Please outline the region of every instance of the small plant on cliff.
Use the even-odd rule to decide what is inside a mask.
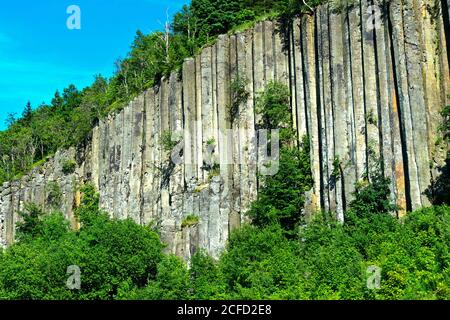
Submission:
[[[440,125],[440,130],[442,133],[444,137],[444,140],[445,138],[449,144],[450,142],[450,105],[445,107],[442,109],[441,114],[443,120],[441,126]],[[447,95],[448,99],[450,99],[450,95]]]
[[[179,137],[171,132],[172,131],[166,130],[168,131],[164,131],[161,136],[161,143],[163,147],[164,151],[168,152],[172,152],[177,145],[181,140],[180,137]]]
[[[342,163],[338,156],[335,156],[334,160],[333,161],[333,166],[332,177],[336,179],[337,180],[340,178],[341,174],[341,167]]]
[[[229,107],[229,117],[231,123],[238,117],[240,107],[248,100],[250,95],[246,88],[249,82],[246,77],[238,76],[231,83],[230,89],[231,91],[231,104]]]
[[[77,162],[71,159],[66,159],[62,161],[62,172],[67,175],[70,174],[74,173],[76,168]]]
[[[47,205],[49,205],[49,207],[53,209],[57,209],[61,207],[63,199],[63,195],[61,191],[61,189],[59,185],[56,181],[51,181],[47,184],[46,188],[47,194]]]
[[[334,12],[341,13],[353,7],[357,2],[357,0],[329,0],[331,8]]]
[[[199,217],[195,215],[192,214],[187,216],[183,219],[181,226],[181,228],[191,227],[197,225],[199,222]]]
[[[215,146],[216,144],[215,138],[209,138],[206,143],[208,147],[209,146]]]
[[[220,175],[220,169],[221,171],[220,164],[216,163],[214,163],[210,168],[208,171],[208,180],[210,181],[212,178]]]

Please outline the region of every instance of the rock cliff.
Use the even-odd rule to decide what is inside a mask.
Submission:
[[[274,21],[259,22],[252,29],[219,37],[214,45],[204,48],[199,56],[184,61],[182,72],[161,80],[160,85],[141,94],[119,113],[102,120],[93,130],[90,138],[76,148],[60,151],[43,165],[34,169],[18,180],[5,183],[0,189],[0,241],[3,246],[13,242],[18,214],[26,202],[34,202],[45,207],[49,206],[49,184],[58,185],[62,195],[61,209],[74,226],[78,226],[73,212],[80,200],[79,185],[89,180],[98,188],[102,208],[118,219],[130,218],[141,224],[155,223],[160,229],[163,240],[171,252],[187,258],[200,246],[216,257],[223,248],[230,232],[246,220],[244,213],[257,195],[258,176],[264,156],[258,142],[256,129],[261,117],[253,110],[257,95],[271,79],[281,81],[290,87],[292,116],[299,140],[306,135],[310,138],[312,171],[315,184],[309,195],[305,214],[318,209],[334,210],[342,220],[356,182],[360,181],[373,159],[382,157],[385,175],[391,179],[391,198],[400,206],[399,217],[409,210],[430,204],[425,192],[437,175],[445,157],[446,147],[436,144],[440,119],[439,111],[447,103],[445,95],[450,93],[449,56],[449,1],[392,0],[388,9],[378,0],[362,2],[346,12],[336,13],[328,5],[317,8],[314,13],[295,20],[291,28],[283,29]],[[248,80],[245,89],[249,94],[247,101],[241,102],[234,117],[229,116],[233,93],[230,84],[238,78]],[[172,154],[164,145],[168,131],[178,144]],[[73,173],[63,171],[63,162],[73,159],[78,163]],[[183,219],[189,215],[197,215],[198,223],[194,225],[183,225]],[[220,165],[220,172],[209,162],[213,156]],[[378,8],[373,17],[371,8]]]

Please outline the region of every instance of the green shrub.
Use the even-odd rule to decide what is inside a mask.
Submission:
[[[199,217],[195,215],[187,215],[183,220],[181,226],[183,228],[187,227],[191,227],[198,224],[199,222]]]
[[[48,206],[52,209],[58,209],[61,207],[63,199],[63,195],[61,189],[59,185],[56,181],[50,181],[46,186],[47,197],[46,202]]]
[[[44,214],[35,207],[31,207],[32,215],[19,228],[19,243],[8,248],[4,253],[0,253],[0,299],[49,299],[53,300],[80,299],[96,300],[113,299],[128,286],[139,288],[145,287],[149,279],[155,279],[158,265],[162,258],[162,245],[156,233],[129,220],[120,221],[112,220],[105,214],[100,212],[93,204],[96,200],[87,198],[86,193],[82,203],[92,207],[85,208],[81,219],[82,225],[79,232],[69,230],[67,221],[59,214]],[[68,277],[66,273],[68,266],[77,265],[81,270],[81,290],[70,290],[66,285]]]
[[[246,88],[249,82],[247,78],[239,76],[232,81],[230,86],[231,94],[231,104],[229,107],[229,116],[230,122],[234,122],[234,121],[238,116],[240,107],[248,100],[250,95]]]
[[[62,163],[62,169],[63,173],[67,175],[70,174],[74,173],[76,168],[77,164],[74,160],[64,160]]]
[[[180,140],[171,133],[173,132],[168,131],[164,131],[161,136],[161,143],[163,147],[163,150],[167,152],[172,152],[173,150],[177,145]]]
[[[354,198],[349,205],[351,211],[352,211],[357,215],[362,217],[373,214],[381,214],[393,212],[399,208],[391,202],[390,195],[390,179],[385,177],[381,169],[381,163],[377,162],[367,175],[363,181],[357,183],[353,194]]]

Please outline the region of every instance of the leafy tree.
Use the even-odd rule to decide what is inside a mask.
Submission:
[[[158,265],[162,258],[162,245],[156,233],[129,220],[121,221],[112,220],[95,206],[98,195],[89,192],[91,188],[86,187],[80,210],[84,213],[80,218],[82,228],[78,231],[69,230],[67,221],[59,214],[45,214],[35,206],[30,206],[30,212],[24,216],[25,221],[18,230],[21,235],[19,242],[0,254],[0,299],[114,299],[125,286],[144,287],[149,279],[155,279]],[[77,265],[81,270],[81,290],[70,290],[66,285],[68,276],[66,273],[67,267]]]
[[[32,239],[39,235],[42,235],[41,230],[41,219],[44,214],[42,209],[36,205],[32,203],[25,204],[25,211],[18,212],[20,217],[21,217],[22,221],[17,224],[16,228],[17,234],[17,238],[20,240],[28,239]]]
[[[22,118],[21,118],[24,122],[28,124],[31,121],[32,117],[32,107],[30,101],[28,101],[22,113]]]
[[[270,176],[261,176],[262,186],[258,193],[258,198],[252,205],[248,215],[252,218],[255,225],[262,226],[278,223],[290,234],[295,234],[298,226],[302,219],[302,213],[305,200],[304,193],[312,188],[312,177],[310,163],[310,154],[309,139],[304,137],[301,149],[292,144],[295,134],[292,129],[292,122],[290,114],[290,96],[288,88],[283,84],[276,82],[271,82],[259,98],[257,104],[257,111],[262,114],[262,127],[268,129],[280,129],[280,154],[277,174]]]
[[[356,184],[354,194],[354,200],[351,201],[349,206],[352,211],[358,216],[364,217],[373,214],[381,214],[393,212],[398,208],[391,202],[389,184],[390,186],[390,179],[385,177],[381,169],[381,162],[376,162],[374,166],[366,176],[366,177],[363,181]]]

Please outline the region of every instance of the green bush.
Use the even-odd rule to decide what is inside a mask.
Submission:
[[[113,299],[127,286],[142,288],[146,286],[149,279],[155,279],[158,265],[162,258],[162,245],[156,233],[129,220],[119,221],[109,219],[107,215],[92,206],[88,211],[85,207],[81,216],[81,229],[77,231],[70,231],[66,220],[59,214],[44,215],[33,206],[30,220],[26,220],[19,230],[22,235],[18,244],[12,246],[0,255],[0,299],[82,299]],[[77,265],[81,270],[81,290],[70,290],[66,285],[68,277],[66,273],[68,266]],[[83,204],[92,204],[96,200],[88,199],[84,196]]]
[[[249,82],[247,78],[238,76],[232,81],[230,86],[231,94],[231,104],[228,111],[229,115],[230,122],[234,122],[234,120],[238,117],[240,108],[249,98],[249,92],[245,89]]]
[[[385,177],[381,169],[381,162],[376,162],[374,166],[366,176],[364,180],[355,185],[354,199],[350,202],[349,209],[359,216],[366,216],[372,214],[380,214],[393,212],[399,208],[391,202],[390,195],[391,193],[389,188],[390,184],[390,179]],[[405,207],[400,209],[406,209]]]
[[[164,151],[168,152],[172,152],[173,150],[177,145],[179,141],[170,131],[164,131],[161,136],[161,143]]]
[[[56,181],[50,181],[46,186],[46,190],[47,194],[46,203],[51,209],[58,209],[61,207],[63,200],[63,195],[61,189],[59,185]]]
[[[182,228],[189,227],[196,225],[199,223],[199,217],[195,215],[187,215],[183,220],[181,226]]]
[[[63,173],[67,175],[70,174],[74,173],[76,168],[77,164],[74,160],[64,160],[62,163],[62,169]]]
[[[278,82],[271,82],[260,95],[257,102],[257,111],[261,113],[263,120],[262,126],[267,129],[280,129],[280,151],[277,175],[261,176],[262,186],[259,191],[257,200],[252,204],[248,214],[255,225],[262,227],[276,223],[280,224],[284,230],[292,235],[296,234],[296,229],[302,220],[302,213],[305,200],[304,193],[312,188],[312,178],[310,158],[310,146],[308,137],[303,137],[301,147],[297,148],[293,143],[295,135],[292,129],[292,120],[290,114],[290,96],[289,89],[284,85]]]

